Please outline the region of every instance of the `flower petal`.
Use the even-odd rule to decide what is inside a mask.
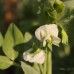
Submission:
[[[47,46],[46,45],[46,41],[44,39],[43,43],[43,47]]]
[[[27,61],[31,60],[32,57],[31,54],[26,54],[28,53],[24,52],[23,57],[25,61]]]
[[[40,52],[33,57],[32,58],[29,62],[35,62],[41,64],[43,64],[45,59],[45,54],[43,50],[40,51]]]
[[[58,30],[57,25],[53,24],[50,24],[48,27],[51,35],[56,36],[57,38],[58,34]]]
[[[35,34],[36,38],[40,41],[44,40],[43,39],[46,35],[44,28],[44,26],[42,26],[38,28],[35,32]]]
[[[59,44],[61,41],[62,40],[58,37],[52,36],[52,44],[57,45],[55,46],[59,46]]]
[[[23,57],[25,61],[29,61],[32,57],[33,56],[29,53],[34,49],[32,48],[29,49],[29,50],[23,53]]]
[[[44,39],[43,44],[44,48],[46,45],[46,41],[50,41],[51,43],[51,38],[49,33]]]

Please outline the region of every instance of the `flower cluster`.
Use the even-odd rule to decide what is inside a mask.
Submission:
[[[57,25],[53,24],[47,24],[49,25],[44,25],[40,27],[37,29],[36,28],[35,34],[36,38],[41,42],[43,43],[43,47],[45,47],[47,43],[49,43],[53,44],[57,46],[59,46],[59,44],[61,41],[61,40],[58,36],[58,29]],[[44,50],[40,49],[36,49],[38,50],[33,53],[30,53],[35,49],[32,48],[27,51],[23,53],[23,57],[25,61],[28,61],[32,63],[33,62],[40,63],[38,64],[43,64],[45,60],[45,54]]]

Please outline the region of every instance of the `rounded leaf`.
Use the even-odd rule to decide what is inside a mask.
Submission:
[[[13,65],[13,63],[8,57],[4,56],[0,56],[0,69],[3,69],[1,70],[6,69]]]

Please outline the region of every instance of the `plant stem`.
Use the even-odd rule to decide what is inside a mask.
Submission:
[[[43,65],[44,69],[43,67],[43,74],[47,74],[46,73],[47,68],[46,70],[47,62],[47,52],[45,52],[45,61]],[[47,51],[47,50],[46,49],[46,51]]]
[[[22,67],[18,64],[14,62],[13,65],[20,68]]]
[[[43,66],[39,64],[40,70],[41,70],[41,74],[43,74]]]
[[[52,54],[49,50],[47,53],[47,74],[52,74]]]
[[[37,72],[38,70],[39,74],[42,74],[42,71],[40,67],[40,64],[36,63],[35,62],[33,67]]]

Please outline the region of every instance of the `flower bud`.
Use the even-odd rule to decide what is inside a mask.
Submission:
[[[62,32],[62,43],[66,45],[68,44],[68,37],[64,29],[63,28],[61,34]]]

